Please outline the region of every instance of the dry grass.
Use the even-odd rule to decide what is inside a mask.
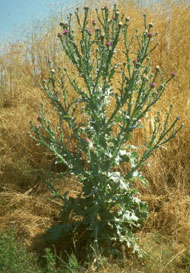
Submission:
[[[148,22],[154,22],[154,30],[159,32],[158,38],[160,45],[152,56],[153,65],[159,64],[167,77],[173,71],[177,71],[177,77],[169,84],[166,92],[155,108],[164,113],[170,103],[174,103],[173,118],[178,114],[185,126],[177,136],[163,148],[155,153],[149,161],[149,165],[144,170],[144,174],[149,182],[146,188],[138,187],[142,194],[142,198],[148,202],[150,214],[143,230],[139,235],[149,258],[142,264],[131,257],[127,262],[128,268],[126,272],[187,272],[190,261],[190,213],[189,209],[190,203],[190,169],[189,164],[190,160],[190,126],[189,119],[190,113],[189,100],[190,84],[190,56],[189,52],[190,36],[189,28],[190,24],[190,6],[186,4],[175,4],[169,1],[155,10],[142,10],[136,7],[131,0],[127,7],[126,1],[120,1],[118,5],[131,19],[131,34],[137,27],[142,30],[143,20],[143,13],[147,14]],[[36,120],[39,105],[41,101],[46,105],[47,113],[52,122],[56,122],[56,116],[38,85],[41,80],[48,77],[47,59],[51,59],[56,68],[67,66],[73,69],[65,58],[62,64],[60,45],[56,38],[56,34],[59,28],[56,20],[52,19],[48,26],[44,25],[45,33],[33,33],[24,43],[9,44],[0,57],[0,179],[0,230],[14,225],[19,235],[26,240],[27,245],[35,247],[35,240],[55,221],[61,205],[51,200],[48,189],[43,185],[39,171],[46,173],[51,169],[59,171],[54,168],[53,157],[45,148],[36,145],[27,135],[30,120]],[[60,185],[62,193],[68,189],[72,195],[81,188],[72,178],[66,178]],[[106,262],[101,272],[122,272],[117,265],[112,264],[111,268]],[[171,14],[168,20],[167,9],[168,2],[171,8]],[[134,142],[139,143],[141,135],[137,134]],[[145,135],[149,133],[149,127],[144,130]],[[102,2],[96,5],[103,6]],[[71,94],[72,98],[76,94]]]

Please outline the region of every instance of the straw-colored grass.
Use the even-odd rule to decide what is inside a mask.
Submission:
[[[189,96],[190,88],[190,54],[189,50],[190,38],[190,5],[186,2],[182,4],[168,1],[161,5],[153,8],[140,9],[131,1],[119,1],[118,6],[125,15],[130,16],[130,34],[134,33],[136,29],[143,29],[143,13],[147,14],[148,22],[153,22],[154,26],[153,31],[158,31],[158,40],[160,44],[152,56],[152,63],[161,67],[167,78],[175,70],[178,76],[169,84],[165,93],[154,109],[160,111],[164,115],[168,108],[169,104],[173,103],[173,117],[180,116],[185,126],[176,137],[152,156],[144,170],[144,174],[148,181],[148,185],[144,188],[136,185],[142,194],[142,199],[148,202],[149,208],[149,215],[148,219],[139,235],[140,241],[147,254],[147,259],[138,262],[136,257],[126,258],[127,270],[122,269],[122,265],[113,260],[111,265],[106,261],[102,267],[101,272],[115,273],[120,272],[148,273],[167,272],[189,272],[190,268],[190,146],[190,100]],[[43,147],[36,145],[27,134],[29,130],[29,120],[36,120],[40,102],[44,103],[47,114],[52,123],[56,123],[56,114],[52,109],[47,99],[38,85],[43,79],[48,77],[48,69],[47,60],[50,59],[56,70],[57,66],[73,69],[71,65],[61,51],[60,43],[56,37],[59,28],[57,19],[53,18],[44,28],[44,32],[33,32],[25,42],[10,43],[0,56],[0,205],[0,229],[6,229],[11,226],[15,226],[17,234],[34,250],[38,245],[40,236],[57,218],[60,208],[60,204],[50,199],[51,195],[43,183],[49,170],[59,172],[54,163],[54,157]],[[60,181],[59,187],[61,192],[68,191],[73,195],[81,189],[73,177],[68,177]],[[141,139],[149,134],[150,128],[148,124],[144,131],[135,135],[135,143],[140,143]],[[75,95],[70,89],[70,96],[72,99]],[[168,15],[168,4],[170,8],[170,15]],[[94,14],[92,10],[90,18],[93,18]],[[117,87],[117,78],[113,84]],[[154,111],[148,117],[153,118]],[[93,273],[93,263],[90,269]],[[122,54],[121,57],[118,61],[122,62]],[[96,4],[102,6],[103,2]],[[69,130],[64,133],[69,134]]]

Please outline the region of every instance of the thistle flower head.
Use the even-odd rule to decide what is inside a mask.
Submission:
[[[135,65],[138,61],[138,58],[137,58],[133,60],[133,62]]]
[[[173,71],[171,75],[173,76],[171,77],[176,77],[176,73],[174,72]]]
[[[64,30],[64,34],[65,36],[68,32],[69,34],[69,30],[67,29]]]
[[[109,47],[111,46],[111,44],[108,40],[108,42],[106,42],[106,46]]]
[[[41,126],[38,124],[36,124],[35,127],[37,129]]]
[[[58,32],[57,36],[60,37],[62,36],[62,33],[60,32]]]
[[[149,32],[151,33],[148,33],[148,37],[151,38],[153,37],[153,33]]]
[[[125,19],[127,23],[128,22],[130,21],[130,17],[126,17]]]
[[[122,25],[123,27],[123,23],[120,21],[118,25],[121,27]]]
[[[114,15],[112,18],[115,22],[116,18]]]
[[[93,31],[92,30],[88,30],[88,34],[91,35],[92,35]]]
[[[160,68],[158,64],[155,68],[157,71],[160,71]]]
[[[151,86],[152,88],[156,87],[156,83],[154,82],[152,82]]]
[[[92,24],[95,25],[96,25],[96,21],[94,20],[92,20]]]
[[[40,121],[42,120],[42,116],[40,114],[37,118],[37,121],[41,122]]]

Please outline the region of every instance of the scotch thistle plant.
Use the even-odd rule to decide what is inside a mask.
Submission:
[[[140,228],[147,216],[147,206],[140,198],[140,193],[133,187],[133,182],[146,183],[141,173],[142,168],[155,150],[165,144],[177,134],[183,125],[177,126],[179,117],[170,123],[171,105],[163,123],[160,122],[159,113],[155,117],[152,133],[148,141],[144,144],[142,153],[133,143],[133,131],[143,127],[143,119],[161,97],[171,79],[176,76],[174,71],[166,81],[158,65],[153,69],[149,57],[159,44],[154,42],[157,34],[152,31],[153,27],[152,23],[147,24],[144,14],[144,29],[141,35],[138,31],[131,39],[127,38],[130,18],[120,14],[115,4],[111,11],[106,7],[96,11],[96,18],[89,23],[89,8],[84,6],[84,17],[82,21],[77,8],[75,13],[81,41],[76,40],[72,26],[72,14],[68,15],[68,23],[60,23],[62,30],[58,34],[63,50],[75,67],[79,77],[73,75],[66,69],[62,70],[54,68],[50,62],[50,78],[42,82],[42,88],[57,112],[59,127],[53,126],[45,116],[43,104],[36,125],[31,122],[32,137],[37,143],[45,146],[55,155],[57,162],[66,165],[69,172],[77,178],[82,184],[82,192],[75,197],[68,197],[67,193],[63,196],[58,193],[52,181],[48,184],[55,195],[63,200],[63,206],[60,216],[60,224],[52,227],[47,233],[47,239],[53,242],[62,238],[70,238],[76,234],[85,234],[86,242],[90,245],[96,245],[97,249],[101,244],[111,249],[123,243],[134,251],[139,252],[138,241],[135,235],[135,231]],[[76,98],[69,103],[68,98],[69,94],[66,87],[65,77],[76,93]],[[118,71],[118,61],[115,53],[120,50],[119,42],[124,44],[121,53],[125,58]],[[67,123],[72,133],[69,140],[64,134],[63,124]],[[78,123],[76,114],[79,107],[85,121]],[[123,163],[127,163],[128,169],[127,173],[122,174],[119,168]],[[76,151],[72,151],[69,147],[71,140],[77,143]],[[138,43],[136,52],[131,52],[134,40]],[[118,79],[119,87],[114,89],[113,82],[114,77]],[[77,79],[80,77],[83,81],[83,88]],[[85,155],[86,163],[85,165],[82,154]],[[112,113],[109,107],[112,104]]]

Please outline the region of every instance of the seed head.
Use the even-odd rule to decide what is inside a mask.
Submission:
[[[155,68],[157,71],[160,71],[160,68],[158,64]]]
[[[154,26],[152,22],[150,23],[149,24],[149,28],[152,28]]]
[[[120,21],[118,25],[121,27],[122,25],[123,27],[123,23]]]
[[[130,17],[126,17],[125,19],[127,23],[128,22],[130,21]]]
[[[56,70],[52,69],[49,71],[54,74],[56,72],[54,71]]]

